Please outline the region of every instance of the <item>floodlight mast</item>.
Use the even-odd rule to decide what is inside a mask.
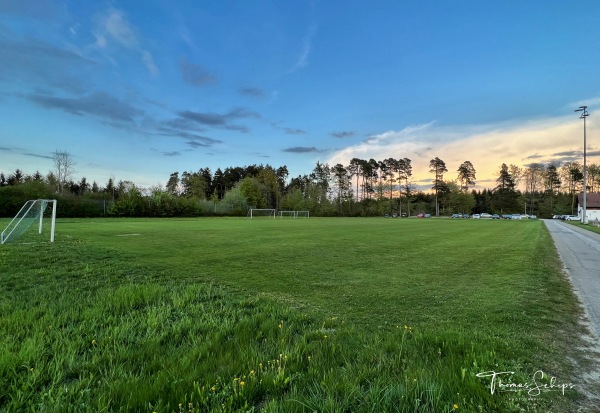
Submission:
[[[586,208],[587,178],[586,152],[586,118],[590,115],[587,111],[587,106],[580,106],[579,109],[576,109],[575,112],[582,112],[579,119],[583,119],[584,123],[584,134],[583,157],[584,162],[583,171],[583,194],[582,217],[582,223],[587,224]]]

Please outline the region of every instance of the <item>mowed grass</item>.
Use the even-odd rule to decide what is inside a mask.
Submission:
[[[528,383],[539,369],[563,383],[581,379],[570,360],[582,358],[578,304],[562,274],[549,234],[541,221],[346,219],[140,219],[58,220],[56,243],[10,244],[0,247],[0,411],[131,411],[166,412],[243,411],[290,412],[438,412],[571,411],[583,402],[577,390],[545,392],[532,398],[526,391],[490,394],[490,379],[475,376],[484,371],[514,371],[512,383]]]

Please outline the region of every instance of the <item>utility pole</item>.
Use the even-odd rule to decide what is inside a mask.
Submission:
[[[583,157],[584,161],[583,172],[583,194],[582,217],[582,223],[587,224],[586,208],[587,178],[586,152],[586,118],[590,115],[587,111],[587,106],[580,106],[579,109],[576,109],[575,112],[582,112],[579,119],[583,119],[584,123],[584,134]]]

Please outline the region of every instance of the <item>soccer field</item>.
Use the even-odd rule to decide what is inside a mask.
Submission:
[[[75,411],[352,411],[448,412],[453,411],[544,411],[547,407],[570,410],[581,396],[576,388],[564,392],[543,392],[536,397],[508,392],[490,394],[490,379],[476,375],[488,371],[514,371],[513,383],[527,383],[539,369],[563,382],[577,382],[577,372],[569,360],[581,360],[577,303],[561,272],[550,238],[542,222],[432,219],[271,219],[205,218],[201,219],[58,219],[55,243],[9,244],[0,247],[0,389],[0,410],[61,411],[71,405]]]

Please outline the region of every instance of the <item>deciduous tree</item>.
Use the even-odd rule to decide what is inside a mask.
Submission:
[[[62,151],[56,150],[53,154],[54,171],[57,181],[58,186],[57,191],[61,194],[65,185],[70,178],[75,172],[74,168],[76,163],[70,154],[66,151]]]

